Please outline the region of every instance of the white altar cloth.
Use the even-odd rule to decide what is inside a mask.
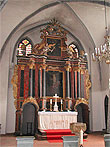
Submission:
[[[69,111],[71,112],[38,112],[38,129],[41,131],[49,129],[70,129],[70,123],[77,122],[77,112],[73,112]]]

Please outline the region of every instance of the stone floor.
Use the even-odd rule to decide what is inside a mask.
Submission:
[[[87,139],[88,140],[84,141],[84,145],[82,146],[87,147],[105,147],[104,144],[104,137],[103,137],[104,135],[102,133],[97,132],[89,134]],[[3,137],[3,134],[0,138],[0,147],[16,147],[16,137],[12,135],[4,135]],[[47,141],[42,141],[34,140],[34,147],[63,147],[63,143],[50,143]]]

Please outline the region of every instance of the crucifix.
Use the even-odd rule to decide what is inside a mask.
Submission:
[[[58,111],[57,98],[59,98],[59,95],[58,97],[56,93],[55,96],[53,96],[55,99],[54,111]]]

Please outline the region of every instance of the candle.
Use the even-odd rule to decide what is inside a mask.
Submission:
[[[95,60],[95,56],[93,52],[92,55],[92,59]]]
[[[81,128],[80,133],[80,145],[83,145],[83,130]]]
[[[95,48],[95,52],[97,56],[97,48]]]
[[[98,48],[98,55],[100,55],[100,48]]]
[[[61,104],[63,104],[62,98],[61,100]]]
[[[52,99],[50,99],[50,104],[52,104]]]
[[[101,52],[103,52],[103,48],[101,44]]]

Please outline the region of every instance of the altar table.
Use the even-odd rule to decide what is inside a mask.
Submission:
[[[71,112],[38,112],[38,129],[41,131],[49,129],[70,129],[70,123],[74,123],[72,122],[76,123],[77,121],[77,112],[73,112],[69,111]]]

